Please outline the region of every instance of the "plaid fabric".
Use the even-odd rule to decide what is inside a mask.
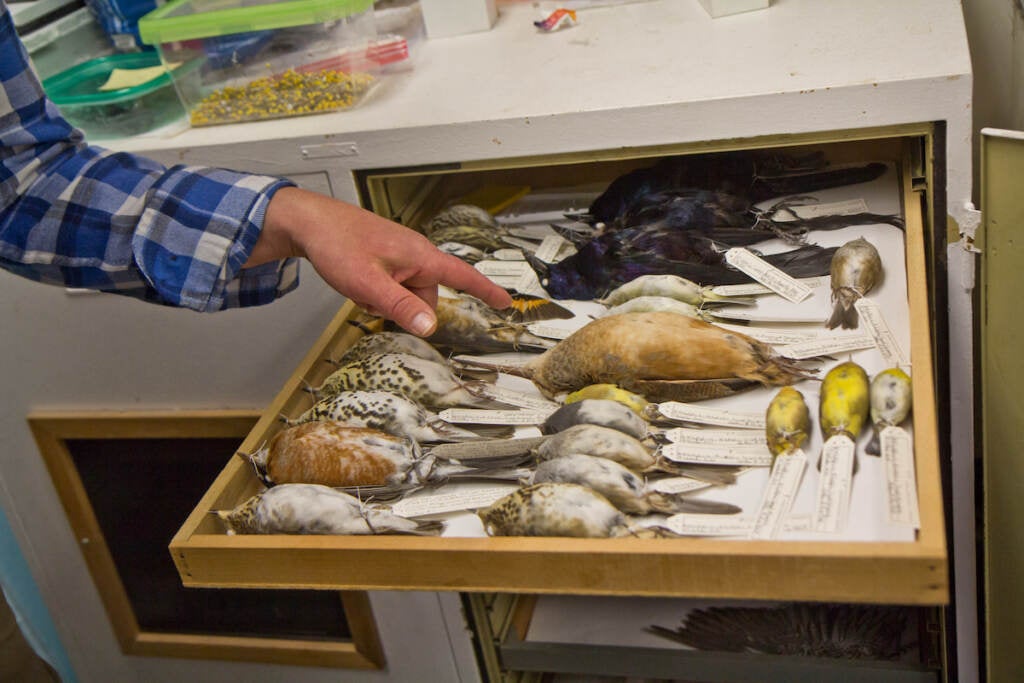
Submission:
[[[16,32],[4,0],[0,4],[0,267],[40,282],[114,292],[153,302],[204,311],[269,303],[298,285],[298,263],[291,259],[242,270],[261,229],[266,208],[274,192],[292,183],[276,178],[205,167],[174,166],[168,169],[144,157],[114,152],[86,144],[80,131],[72,127],[46,97]]]

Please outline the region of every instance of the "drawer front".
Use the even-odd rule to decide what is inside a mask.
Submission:
[[[667,154],[774,147],[793,152],[822,149],[833,163],[885,160],[895,169],[905,223],[905,263],[885,261],[886,278],[905,278],[907,303],[900,324],[910,326],[908,352],[913,371],[913,437],[920,530],[896,537],[754,541],[705,538],[637,538],[591,539],[518,537],[452,537],[228,536],[210,511],[233,507],[261,489],[249,463],[233,458],[172,540],[171,551],[186,585],[485,591],[544,593],[696,596],[939,605],[949,601],[936,417],[928,255],[934,248],[930,222],[935,193],[931,129],[923,124],[882,131],[851,131],[826,137],[722,142],[694,148],[612,151],[540,160],[510,160],[507,165],[462,163],[441,169],[397,169],[372,172],[361,179],[365,202],[384,215],[400,215],[413,226],[448,201],[487,188],[502,187],[553,190],[572,185],[607,182],[626,170]],[[296,416],[312,404],[304,386],[318,386],[333,368],[324,360],[338,356],[363,334],[349,322],[358,312],[351,303],[344,305],[259,421],[240,450],[253,451],[283,427],[278,416]]]

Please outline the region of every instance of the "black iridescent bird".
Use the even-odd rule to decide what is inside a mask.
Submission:
[[[598,231],[582,237],[570,231],[561,231],[577,245],[577,254],[553,265],[526,255],[549,295],[557,299],[592,299],[643,274],[676,274],[703,285],[733,284],[751,281],[748,276],[726,264],[723,252],[732,247],[749,246],[777,237],[801,246],[790,251],[765,257],[767,261],[795,278],[828,274],[834,248],[803,244],[808,231],[878,223],[903,224],[897,216],[866,213],[798,218],[790,209],[809,200],[801,193],[877,179],[888,169],[884,163],[838,169],[803,171],[816,162],[811,158],[792,160],[771,157],[771,168],[777,169],[775,176],[760,173],[749,155],[670,158],[619,177],[591,204],[588,213],[572,217],[592,224]],[[795,193],[764,211],[754,205],[768,198]]]

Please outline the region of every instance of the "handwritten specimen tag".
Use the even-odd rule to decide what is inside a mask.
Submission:
[[[523,250],[531,253],[531,254],[535,252],[538,246],[536,243],[525,239],[521,239],[513,236],[506,236],[502,238],[504,242],[506,242]]]
[[[731,331],[740,333],[762,342],[774,345],[790,345],[805,342],[816,338],[818,334],[807,332],[792,332],[779,329],[767,329],[749,326],[735,325],[716,321],[715,326]]]
[[[528,224],[522,224],[508,228],[509,234],[522,238],[535,241],[541,241],[549,236],[557,236],[556,232],[550,225],[541,223],[532,223]]]
[[[811,218],[826,215],[850,215],[869,212],[866,202],[863,198],[844,200],[844,201],[794,206],[789,209],[794,214],[800,218]]]
[[[646,485],[648,489],[668,494],[676,494],[690,492],[712,487],[712,484],[707,482],[687,477],[671,477],[650,482]]]
[[[515,411],[507,410],[466,409],[454,408],[443,410],[438,414],[440,418],[450,423],[465,424],[530,425],[538,425],[543,423],[550,413],[533,410],[521,410]]]
[[[822,451],[819,483],[815,510],[814,527],[818,532],[836,533],[841,532],[845,526],[852,484],[855,443],[846,435],[837,435],[829,438],[825,443]]]
[[[515,291],[525,294],[529,294],[542,297],[546,297],[547,293],[542,286],[535,272],[531,269],[523,273],[514,284],[512,287]]]
[[[528,271],[532,273],[532,268],[524,260],[511,261],[483,260],[475,264],[475,268],[483,274],[489,277],[503,277],[518,278]]]
[[[854,305],[866,327],[868,331],[875,339],[875,344],[878,348],[884,360],[889,367],[909,368],[910,360],[906,353],[900,346],[887,323],[879,306],[872,300],[862,297],[856,301]]]
[[[798,359],[805,359],[823,355],[834,354],[875,347],[875,338],[869,335],[841,335],[832,337],[826,336],[803,342],[788,345],[778,349],[779,353],[787,358]]]
[[[689,444],[702,444],[720,446],[765,446],[767,442],[764,434],[756,431],[741,429],[699,429],[679,427],[664,431],[664,435],[670,442]]]
[[[818,318],[806,313],[801,314],[795,313],[783,314],[753,310],[740,309],[736,307],[728,307],[704,312],[715,320],[735,320],[762,323],[801,323],[818,322]]]
[[[743,283],[745,284],[724,285],[720,285],[712,287],[711,292],[723,296],[752,296],[773,293],[773,290],[759,283]],[[813,289],[830,283],[830,276],[816,276],[818,277],[804,278],[797,279],[797,281]]]
[[[763,260],[748,250],[741,247],[735,247],[726,251],[725,258],[727,262],[790,301],[796,303],[800,302],[811,295],[812,289],[804,284]]]
[[[751,537],[755,539],[774,539],[786,521],[800,485],[807,463],[807,457],[800,448],[777,457],[771,471],[767,485],[755,519]]]
[[[477,509],[488,506],[503,497],[518,489],[519,485],[513,482],[498,484],[467,485],[456,490],[442,491],[434,491],[419,495],[407,497],[394,503],[391,507],[396,514],[406,517],[414,517]]]
[[[500,261],[523,261],[524,259],[523,252],[518,249],[498,249],[490,254],[491,258]]]
[[[880,435],[881,454],[885,469],[885,479],[888,520],[891,524],[911,526],[918,529],[920,524],[916,485],[916,479],[910,435],[900,427],[889,426],[883,429]]]
[[[562,340],[571,335],[576,329],[543,324],[544,323],[532,323],[527,326],[528,331],[537,336],[552,339]]]
[[[466,363],[472,366],[478,362],[482,362],[494,365],[498,365],[512,367],[520,367],[526,364],[531,360],[531,356],[516,355],[518,356],[506,355],[498,359],[481,357],[465,354],[454,355],[452,360]]]
[[[745,447],[735,446],[727,447],[678,443],[671,443],[663,446],[659,451],[663,456],[675,462],[762,467],[771,465],[771,454],[763,447]]]
[[[510,405],[537,411],[551,413],[558,409],[559,405],[540,397],[491,384],[487,384],[479,390],[480,395]]]
[[[535,252],[535,256],[539,259],[547,263],[556,263],[559,252],[568,241],[559,235],[555,234],[544,237],[540,245]]]
[[[718,515],[710,514],[680,513],[667,518],[665,525],[673,532],[684,535],[701,536],[747,536],[752,528],[754,520],[752,516]]]
[[[658,411],[666,418],[679,421],[724,426],[745,429],[763,429],[765,425],[765,414],[741,413],[677,402],[665,402],[658,404]]]
[[[807,513],[789,515],[783,522],[783,530],[789,532],[804,532],[812,530],[812,515]]]

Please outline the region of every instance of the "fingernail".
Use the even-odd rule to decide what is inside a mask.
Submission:
[[[421,336],[427,336],[432,332],[435,325],[435,319],[433,315],[429,313],[423,312],[416,315],[412,322],[411,331],[415,334]]]

